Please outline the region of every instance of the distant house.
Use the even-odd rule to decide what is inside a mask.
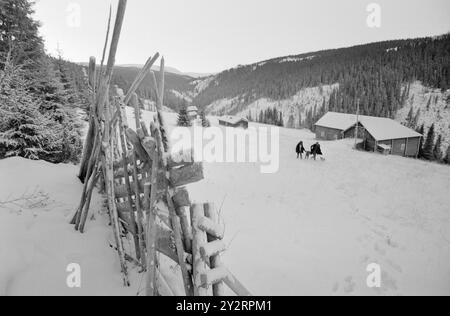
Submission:
[[[316,138],[326,140],[334,140],[355,137],[357,128],[358,132],[358,137],[364,140],[363,144],[365,149],[371,151],[377,151],[382,153],[410,157],[417,157],[419,153],[420,143],[423,136],[413,130],[406,127],[391,119],[367,116],[359,116],[359,120],[356,115],[350,114],[329,112],[315,124]]]
[[[197,107],[195,106],[189,106],[187,109],[187,111],[188,115],[191,120],[194,120],[198,118],[199,111]]]
[[[239,117],[233,116],[224,116],[220,118],[219,119],[219,124],[223,126],[237,128],[241,128],[248,129],[249,125],[249,121],[247,119]]]

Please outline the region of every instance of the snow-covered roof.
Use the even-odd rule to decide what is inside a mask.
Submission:
[[[314,125],[330,128],[341,130],[345,131],[346,130],[350,128],[354,125],[356,124],[356,115],[332,112],[328,112]]]
[[[198,108],[195,106],[189,106],[187,109],[188,112],[198,112]]]
[[[370,134],[378,141],[393,139],[409,138],[422,137],[422,135],[409,128],[408,128],[393,120],[388,118],[384,118],[368,116],[359,116],[359,121]],[[337,129],[345,131],[356,125],[357,120],[357,116],[353,114],[349,114],[332,112],[329,112],[315,124],[320,126]]]
[[[248,120],[244,118],[240,117],[232,116],[222,116],[224,117],[220,117],[219,120],[220,121],[235,125],[241,122],[248,122]]]

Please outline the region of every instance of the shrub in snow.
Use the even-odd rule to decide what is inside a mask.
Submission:
[[[202,127],[206,128],[211,127],[211,124],[209,120],[207,119],[204,111],[201,111],[200,114],[200,118],[202,123]]]
[[[186,107],[181,107],[180,112],[179,110],[177,125],[181,127],[189,127],[192,125],[188,115]]]

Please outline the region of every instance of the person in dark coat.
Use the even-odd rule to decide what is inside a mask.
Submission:
[[[322,153],[320,144],[317,141],[317,143],[311,146],[311,154],[313,155],[314,159],[315,161],[318,155],[321,156],[324,154]]]
[[[302,140],[297,146],[296,148],[297,158],[297,159],[299,158],[303,159],[303,153],[305,153],[306,149],[305,151],[304,145]]]

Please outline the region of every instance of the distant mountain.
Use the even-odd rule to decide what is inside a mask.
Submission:
[[[188,76],[194,78],[199,78],[206,77],[212,75],[211,73],[205,73],[187,72],[183,72],[175,68],[166,66],[164,71],[171,73],[183,76]],[[121,64],[116,66],[119,66],[117,67],[134,68],[141,68],[144,66],[141,64]],[[152,67],[152,70],[157,71],[161,70],[159,66],[156,65]]]

